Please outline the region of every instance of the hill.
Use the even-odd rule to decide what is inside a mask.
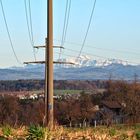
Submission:
[[[118,60],[113,60],[115,59],[109,60],[100,61],[89,59],[88,57],[80,59],[77,63],[76,61],[72,59],[68,60],[62,60],[67,62],[68,61],[73,62],[77,65],[55,65],[54,70],[54,76],[55,80],[104,80],[109,79],[110,75],[112,77],[110,78],[117,80],[119,79],[130,80],[134,79],[134,74],[136,74],[139,78],[140,74],[140,65],[127,64],[129,63],[125,62],[125,63]],[[29,79],[44,79],[44,69],[45,69],[44,65],[39,64],[35,65],[30,65],[32,64],[21,67],[13,67],[4,69],[0,69],[0,80],[10,80]]]

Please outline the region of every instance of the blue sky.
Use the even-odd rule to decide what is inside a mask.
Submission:
[[[114,58],[140,63],[140,5],[140,0],[97,0],[96,6],[92,22],[86,42],[83,51],[83,55],[90,55],[90,57],[97,59]],[[26,22],[24,3],[24,0],[3,0],[3,4],[7,21],[16,53],[21,62],[33,60],[32,48],[29,41],[28,32]],[[84,38],[93,4],[94,0],[72,0],[71,10],[67,33],[66,40],[64,47],[67,48],[62,52],[64,53],[63,57],[69,57],[65,55],[77,56],[78,55],[77,51],[73,52],[66,49],[81,50],[80,49]],[[31,0],[32,18],[34,39],[35,45],[44,45],[47,30],[46,27],[46,15],[47,7],[46,0]],[[0,45],[1,49],[0,54],[0,67],[18,66],[11,49],[6,30],[2,14],[1,7],[0,8]],[[62,34],[64,19],[66,0],[54,0],[54,45],[60,45],[61,43]],[[44,50],[38,50],[36,55],[38,60],[44,60]],[[59,50],[54,50],[54,58],[57,59]],[[101,58],[96,56],[95,55],[101,56]]]

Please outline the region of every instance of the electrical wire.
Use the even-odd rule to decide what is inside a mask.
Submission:
[[[136,55],[140,55],[140,53],[135,52],[131,52],[124,50],[120,50],[110,49],[106,49],[99,47],[95,47],[91,45],[85,45],[86,48],[95,49],[105,51],[115,52],[116,54],[116,52],[119,53],[124,53]],[[78,46],[82,46],[81,45],[80,43],[70,42],[67,41],[64,43],[73,45],[76,46],[74,45]]]
[[[63,43],[65,43],[67,35],[68,25],[69,27],[69,21],[71,9],[71,0],[69,0],[69,2],[68,11],[66,24],[64,38]],[[62,53],[62,51],[60,52]],[[64,47],[64,44],[63,45]],[[63,49],[63,51],[64,51],[64,50]],[[61,54],[61,55],[62,55],[63,54]]]
[[[10,43],[14,56],[18,64],[22,65],[22,63],[17,56],[16,52],[15,51],[14,47],[11,36],[8,25],[6,18],[6,17],[3,4],[2,0],[0,0],[1,7],[4,20],[7,32]]]
[[[73,58],[76,60],[77,59],[77,56],[76,55],[74,56],[75,55],[63,54],[63,55],[71,58],[72,57]],[[133,63],[133,64],[140,65],[139,63],[131,62],[130,61],[120,60],[120,59],[116,59],[122,62],[125,62],[125,63]],[[112,70],[114,70],[114,67],[111,67],[108,70],[109,73],[112,74]],[[76,63],[74,64],[73,60],[72,62],[74,64],[74,66],[79,66],[79,64],[77,63],[77,61],[75,61]],[[104,65],[105,64],[105,61],[102,66],[106,66]],[[59,54],[59,52],[54,52],[56,53]],[[75,50],[73,50],[73,52],[75,52]],[[108,59],[111,59],[111,58],[108,58]],[[79,52],[79,51],[76,51]],[[72,50],[71,50],[72,51]],[[99,57],[99,56],[98,56]],[[114,77],[114,76],[113,76]]]
[[[140,65],[140,63],[130,61],[126,60],[119,59],[115,58],[110,58],[98,55],[96,55],[92,53],[83,52],[83,54],[84,54],[94,57],[105,59],[115,59],[120,61],[129,63],[134,64]],[[67,50],[75,53],[79,53],[79,51],[77,50],[64,48]],[[64,53],[63,55],[65,55]],[[72,55],[71,54],[71,56],[72,56]]]
[[[65,14],[64,21],[62,34],[61,45],[62,47],[64,45],[64,41],[65,29],[67,16],[68,6],[68,0],[66,0],[66,5]],[[58,60],[62,59],[61,58],[62,50],[60,47],[60,51]]]
[[[28,16],[27,4],[26,0],[24,0],[25,11],[26,19],[27,26],[29,39],[30,41],[31,46],[33,50],[33,53],[35,61],[36,61],[36,57],[34,45],[33,31],[32,24],[32,20],[31,7],[30,0],[28,0],[29,12],[29,19]]]
[[[28,0],[29,4],[29,15],[30,19],[29,17],[30,21],[30,25],[31,29],[30,27],[31,31],[31,38],[34,45],[33,31],[32,23],[32,19],[31,6],[30,0]]]
[[[67,33],[69,22],[70,15],[71,9],[71,0],[69,0],[69,4],[68,11],[66,24],[64,37],[64,43],[65,43],[67,35]]]
[[[71,8],[71,0],[67,0],[66,3],[65,15],[64,20],[63,30],[62,35],[61,46],[65,46],[64,45],[66,39],[68,27],[70,14]],[[60,48],[59,60],[60,60],[62,53],[62,49]]]
[[[132,52],[124,50],[108,49],[108,48],[105,49],[100,47],[96,47],[91,45],[85,45],[86,48],[95,49],[105,51],[116,52],[114,53],[118,52],[116,53],[122,53],[123,54],[124,53],[136,55],[140,55],[140,53],[134,52],[130,51]],[[64,41],[66,42],[64,43],[74,46],[81,46],[82,44],[75,42]],[[56,39],[55,39],[57,41],[61,41]]]
[[[106,59],[110,60],[114,59],[119,61],[122,62],[123,62],[127,64],[131,64],[140,65],[140,63],[129,61],[115,58],[110,58],[97,55],[85,52],[83,52],[84,54],[89,55],[91,55],[89,56],[95,58],[96,57],[106,60]],[[77,56],[75,55],[63,54],[64,56],[73,57],[71,58],[75,59],[76,65],[78,66],[79,65],[77,60]],[[75,53],[78,52],[76,53],[80,52],[78,50],[68,49],[66,50],[68,50]],[[110,66],[109,71],[111,72],[114,68],[113,67],[111,68]],[[57,53],[57,52],[56,51],[56,53]],[[105,63],[105,62],[104,61],[104,63]],[[104,64],[103,65],[104,67]]]
[[[66,5],[65,14],[63,27],[62,38],[61,42],[61,46],[65,45],[64,44],[64,40],[65,32],[66,24],[67,16],[68,8],[69,0],[66,0]]]
[[[81,48],[78,56],[77,59],[79,58],[85,45],[86,40],[89,32],[90,27],[93,17],[94,12],[95,10],[96,4],[96,0],[94,0],[94,1],[91,13],[88,25],[85,36],[83,41],[82,46]]]

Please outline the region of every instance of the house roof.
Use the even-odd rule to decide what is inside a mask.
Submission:
[[[102,101],[102,105],[103,105],[111,109],[118,109],[122,108],[121,104],[120,104],[116,101]]]

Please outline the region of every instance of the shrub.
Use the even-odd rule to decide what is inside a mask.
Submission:
[[[120,134],[119,140],[125,140],[129,137],[128,136],[127,134],[122,134],[121,136]]]
[[[12,133],[11,128],[8,124],[7,126],[3,127],[2,130],[4,136],[9,137],[11,134]]]
[[[135,126],[134,124],[134,129],[140,129],[140,124],[136,124]]]
[[[135,134],[135,135],[137,139],[138,140],[140,140],[140,131],[137,131]]]
[[[27,140],[43,140],[44,139],[45,133],[44,129],[41,127],[32,125],[32,126],[29,127],[28,132]]]
[[[112,128],[112,129],[109,130],[109,134],[110,136],[114,136],[116,134],[116,130]]]
[[[1,136],[0,135],[0,140],[6,140],[6,138],[5,138]]]

